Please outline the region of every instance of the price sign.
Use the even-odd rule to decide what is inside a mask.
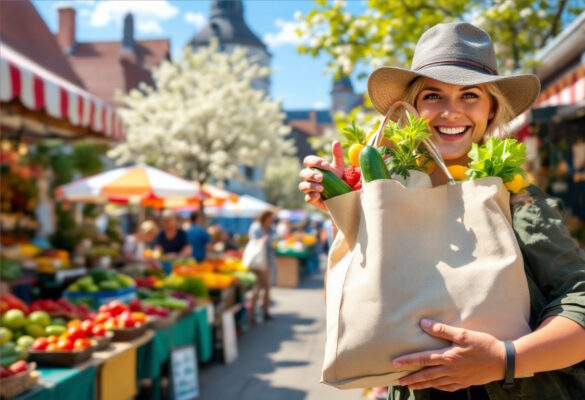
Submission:
[[[195,346],[191,345],[174,349],[173,348],[171,355],[171,364],[172,380],[174,399],[179,400],[190,400],[198,398],[199,394],[198,371],[196,352]]]

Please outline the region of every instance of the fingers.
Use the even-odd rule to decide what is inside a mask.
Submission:
[[[321,182],[323,177],[320,173],[313,170],[309,168],[304,168],[306,169],[302,169],[299,173],[299,176],[304,180],[306,181]]]
[[[319,193],[323,191],[323,187],[321,184],[308,181],[301,181],[298,186],[299,190],[304,193],[308,194],[313,192],[317,192]]]
[[[431,367],[410,374],[404,377],[399,379],[399,384],[402,386],[407,386],[411,389],[420,389],[432,387],[443,386],[454,383],[452,379],[448,377],[447,370],[443,367]]]
[[[345,164],[343,150],[341,143],[339,141],[335,140],[332,145],[332,151],[333,163],[332,161],[333,166],[338,168],[340,167],[344,168]]]
[[[452,342],[456,344],[463,344],[467,341],[468,332],[464,329],[455,327],[441,323],[436,322],[429,319],[422,319],[420,323],[423,330],[427,333],[432,336]]]
[[[431,366],[435,366],[444,364],[443,354],[452,347],[441,350],[433,350],[409,354],[397,358],[392,361],[394,368],[409,367],[415,367],[419,368]]]
[[[330,169],[330,163],[323,159],[323,158],[313,155],[309,155],[304,158],[303,162],[308,168],[312,167],[316,167],[321,169],[328,170]]]

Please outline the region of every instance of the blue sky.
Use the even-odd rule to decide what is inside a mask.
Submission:
[[[74,1],[32,0],[35,6],[51,30],[56,33],[58,25],[58,7],[67,5],[76,7],[77,12],[76,37],[79,42],[90,41],[121,40],[123,16],[130,11],[134,13],[135,39],[170,38],[172,57],[178,56],[182,47],[204,26],[208,18],[212,2],[208,0],[184,0],[110,1],[80,0]],[[295,51],[300,39],[293,34],[296,22],[295,13],[299,11],[305,13],[314,8],[315,4],[312,0],[243,0],[245,20],[254,33],[265,42],[272,56],[271,67],[273,71],[271,81],[271,96],[281,99],[285,110],[308,109],[325,109],[329,107],[332,77],[323,73],[327,59],[323,57],[315,59],[307,55],[300,55]],[[365,9],[363,0],[352,0],[348,2],[348,11],[358,15]],[[365,82],[353,79],[355,91],[365,91]]]

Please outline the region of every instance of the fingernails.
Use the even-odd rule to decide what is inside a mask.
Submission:
[[[322,175],[320,174],[315,174],[314,177],[315,180],[320,181],[322,179]]]
[[[429,319],[422,319],[421,322],[421,326],[426,329],[430,329],[433,325],[433,321]]]
[[[392,363],[394,367],[401,367],[402,365],[403,364],[399,361],[393,361],[393,363]]]
[[[328,168],[329,168],[330,165],[329,162],[324,161],[321,165],[323,166],[321,167]]]

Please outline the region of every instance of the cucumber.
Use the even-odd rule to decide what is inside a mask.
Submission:
[[[391,176],[386,166],[382,157],[375,147],[371,146],[365,146],[361,151],[359,155],[359,161],[361,172],[365,182],[369,182],[380,179],[391,179]]]
[[[324,189],[321,193],[322,198],[325,200],[347,193],[352,192],[352,188],[344,181],[332,172],[328,170],[323,170],[313,167],[312,170],[321,174],[324,177],[320,183]]]

